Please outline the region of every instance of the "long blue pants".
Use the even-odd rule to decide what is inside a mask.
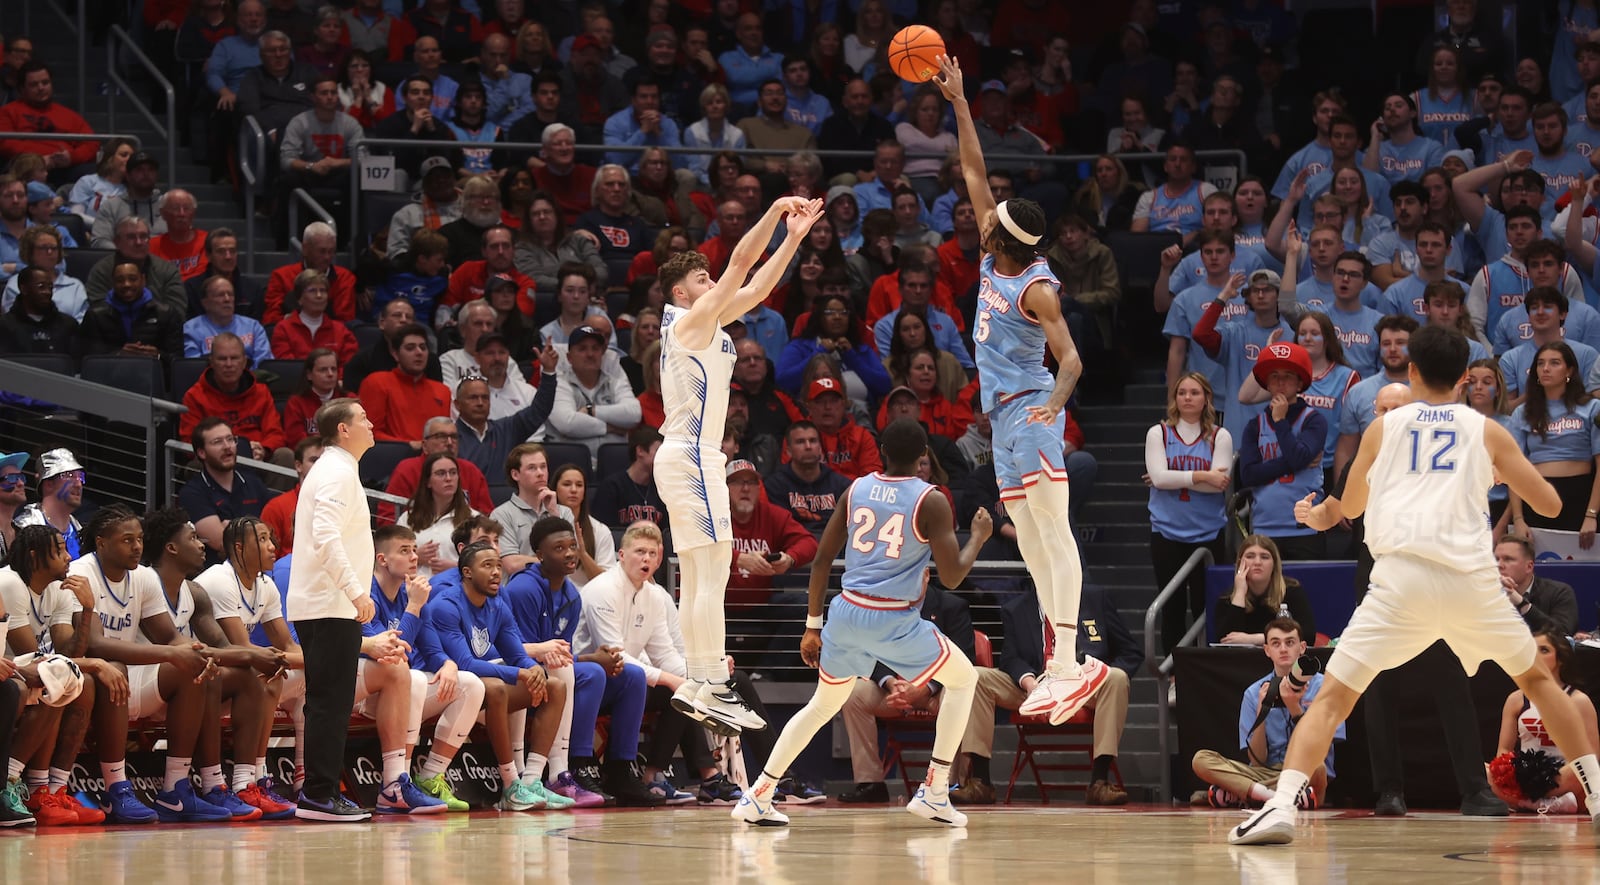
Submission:
[[[648,685],[644,671],[634,664],[625,664],[620,675],[608,677],[601,665],[591,662],[575,662],[572,729],[569,753],[573,758],[594,756],[594,736],[596,720],[603,707],[612,715],[607,759],[615,760],[636,760]]]

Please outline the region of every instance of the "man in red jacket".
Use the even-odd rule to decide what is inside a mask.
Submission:
[[[422,450],[425,425],[431,418],[450,414],[451,395],[445,385],[426,376],[430,352],[426,328],[414,323],[397,331],[391,339],[396,366],[393,370],[369,375],[362,381],[359,398],[373,424],[376,440],[408,442],[416,452]]]
[[[482,259],[463,262],[450,276],[448,290],[440,305],[450,306],[447,316],[468,302],[485,297],[489,279],[493,276],[507,277],[517,285],[517,309],[530,318],[535,310],[535,282],[517,269],[514,263],[514,237],[510,228],[498,224],[485,229],[482,235]]]
[[[336,320],[347,323],[356,317],[356,281],[353,272],[334,263],[337,250],[337,237],[333,228],[320,220],[306,226],[302,235],[302,261],[277,268],[270,276],[265,296],[265,305],[261,321],[265,325],[274,325],[286,315],[296,309],[292,296],[296,277],[306,269],[318,270],[328,277],[330,298],[327,313]]]
[[[959,309],[960,302],[979,281],[980,233],[975,212],[969,198],[960,198],[952,208],[952,221],[954,236],[936,248],[938,259],[938,280],[950,293],[959,308],[953,317],[960,323],[963,314]]]
[[[798,650],[794,640],[779,640],[775,637],[789,634],[796,620],[805,618],[801,608],[807,604],[804,591],[773,592],[773,578],[809,564],[819,548],[815,539],[789,511],[768,501],[759,475],[751,462],[741,459],[730,462],[727,467],[734,550],[726,598],[729,620],[730,650],[750,659],[744,666],[765,669],[793,661]]]
[[[189,409],[180,419],[179,438],[188,438],[204,417],[219,417],[229,424],[241,444],[247,441],[249,457],[288,468],[293,466],[293,453],[285,446],[285,436],[272,394],[265,384],[259,383],[248,369],[244,344],[238,336],[231,333],[222,333],[213,338],[207,369],[200,378],[183,396],[183,404]]]
[[[43,61],[29,61],[18,70],[19,99],[0,107],[0,131],[40,133],[92,134],[93,130],[78,113],[54,101],[51,72]],[[0,158],[9,161],[24,153],[42,154],[49,170],[50,182],[55,185],[66,184],[94,171],[93,165],[99,146],[98,141],[0,140]]]
[[[417,456],[400,461],[390,476],[386,489],[388,494],[409,499],[416,489],[420,480],[422,463],[429,455],[446,454],[457,460],[460,488],[465,493],[472,508],[481,513],[489,513],[495,507],[483,472],[472,462],[459,457],[460,432],[454,420],[445,414],[428,420],[424,428],[421,453]],[[395,506],[386,502],[378,505],[375,517],[379,525],[394,523],[397,515]]]
[[[853,480],[882,467],[877,441],[869,431],[854,423],[839,382],[831,377],[822,377],[813,381],[809,387],[806,406],[809,418],[817,427],[821,437],[826,463],[835,471]],[[782,459],[786,464],[790,458],[786,443]]]

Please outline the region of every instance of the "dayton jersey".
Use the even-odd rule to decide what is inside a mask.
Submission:
[[[703,449],[720,450],[733,370],[736,358],[733,342],[727,333],[718,328],[709,346],[701,350],[691,350],[679,343],[672,327],[674,322],[688,313],[687,309],[668,304],[663,307],[660,375],[665,419],[660,429],[665,440]]]
[[[95,606],[105,637],[130,642],[137,642],[141,634],[140,622],[168,609],[159,577],[150,567],[140,566],[128,571],[119,582],[108,581],[96,554],[89,554],[72,562],[68,570],[69,575],[82,576],[89,582],[96,599]]]
[[[7,632],[26,626],[33,635],[40,653],[53,653],[54,649],[50,628],[55,625],[72,625],[73,615],[83,610],[75,595],[58,581],[49,584],[41,595],[34,595],[14,570],[8,566],[0,568],[0,598],[9,617],[4,626]],[[5,645],[5,658],[14,657],[17,650]]]
[[[1048,344],[1043,327],[1022,305],[1023,295],[1033,282],[1042,281],[1059,291],[1060,284],[1042,255],[1013,277],[997,272],[993,254],[984,254],[980,262],[980,284],[977,313],[974,325],[975,362],[983,380],[981,410],[990,413],[1001,399],[1030,391],[1053,389],[1054,381],[1044,366],[1044,357]]]
[[[1493,484],[1493,465],[1485,444],[1485,417],[1467,405],[1415,402],[1393,409],[1379,419],[1382,423],[1382,443],[1366,478],[1371,490],[1365,517],[1367,545],[1374,556],[1399,553],[1428,560],[1458,573],[1494,568],[1488,513],[1488,490]]]
[[[880,473],[873,473],[855,480],[847,494],[850,509],[842,588],[868,596],[912,602],[919,601],[924,591],[924,577],[931,555],[928,539],[921,535],[916,519],[922,502],[936,488],[916,477],[887,477]]]

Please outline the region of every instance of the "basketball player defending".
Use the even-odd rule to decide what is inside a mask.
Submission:
[[[845,704],[858,677],[869,678],[879,660],[916,685],[937,681],[944,689],[926,781],[907,804],[909,813],[953,827],[965,826],[967,817],[953,806],[948,795],[949,767],[966,728],[978,677],[971,663],[919,610],[925,592],[930,558],[937,564],[942,584],[955,587],[965,578],[993,529],[989,513],[980,507],[974,516],[967,545],[959,548],[954,531],[954,515],[948,500],[933,486],[916,477],[917,464],[927,448],[927,432],[913,419],[898,419],[885,428],[880,443],[886,469],[854,480],[824,531],[810,576],[808,615],[800,651],[806,663],[820,670],[814,698],[786,724],[761,774],[732,811],[734,819],[761,826],[784,826],[788,819],[772,805],[777,782],[810,740]],[[825,627],[822,615],[833,559],[845,547],[844,591],[830,603]]]
[[[1018,708],[1023,715],[1047,715],[1052,725],[1067,721],[1091,699],[1109,675],[1105,665],[1091,656],[1077,662],[1078,615],[1083,575],[1078,548],[1068,520],[1069,494],[1065,464],[1062,412],[1082,372],[1082,363],[1060,310],[1060,285],[1041,252],[1046,223],[1041,208],[1031,200],[1013,199],[996,204],[988,185],[985,161],[963,88],[960,66],[954,59],[940,56],[941,77],[934,78],[955,111],[959,135],[961,167],[982,232],[979,303],[973,331],[977,367],[983,380],[981,409],[989,414],[993,428],[993,456],[1000,498],[1015,525],[1019,549],[1038,586],[1040,607],[1054,628],[1053,652],[1036,686]],[[1053,381],[1043,365],[1047,346],[1060,367]]]
[[[1548,731],[1575,770],[1587,798],[1594,826],[1600,830],[1600,767],[1573,702],[1536,658],[1536,644],[1525,622],[1505,600],[1492,554],[1487,494],[1496,481],[1503,481],[1538,513],[1554,516],[1562,507],[1556,491],[1531,465],[1507,430],[1456,401],[1456,387],[1468,368],[1468,344],[1458,332],[1429,324],[1410,337],[1410,389],[1418,400],[1387,412],[1363,433],[1343,499],[1331,497],[1313,507],[1311,495],[1294,505],[1296,519],[1321,531],[1366,512],[1366,540],[1375,560],[1368,593],[1351,617],[1329,664],[1321,692],[1292,734],[1276,794],[1264,807],[1229,832],[1230,844],[1290,843],[1295,836],[1297,797],[1328,749],[1331,736],[1376,674],[1406,662],[1442,637],[1471,674],[1482,660],[1493,659],[1544,714]]]
[[[766,726],[734,688],[725,659],[726,630],[723,603],[732,560],[732,530],[721,446],[735,356],[732,339],[721,329],[763,301],[780,279],[802,241],[823,210],[823,201],[787,196],[776,201],[735,247],[720,282],[711,278],[706,257],[693,250],[671,258],[660,269],[659,282],[669,298],[662,317],[661,377],[665,416],[662,443],[656,456],[656,484],[666,505],[682,573],[680,606],[688,677],[672,698],[673,707],[716,733],[731,736],[743,729],[760,730]],[[785,213],[788,235],[766,262],[750,276]]]

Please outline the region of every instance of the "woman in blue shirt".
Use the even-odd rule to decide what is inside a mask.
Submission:
[[[1526,385],[1528,399],[1513,412],[1511,431],[1535,468],[1557,489],[1563,503],[1561,514],[1551,519],[1527,510],[1514,492],[1509,498],[1513,529],[1526,537],[1528,526],[1579,532],[1580,547],[1587,549],[1593,544],[1600,504],[1600,472],[1595,471],[1600,462],[1600,402],[1590,398],[1583,388],[1583,373],[1571,348],[1563,342],[1551,342],[1538,348]]]
[[[1510,431],[1512,426],[1508,393],[1500,367],[1496,360],[1487,358],[1474,361],[1469,364],[1466,384],[1462,392],[1462,401],[1486,417]],[[1496,544],[1504,532],[1508,521],[1509,489],[1502,483],[1492,487],[1489,494],[1490,520]]]

